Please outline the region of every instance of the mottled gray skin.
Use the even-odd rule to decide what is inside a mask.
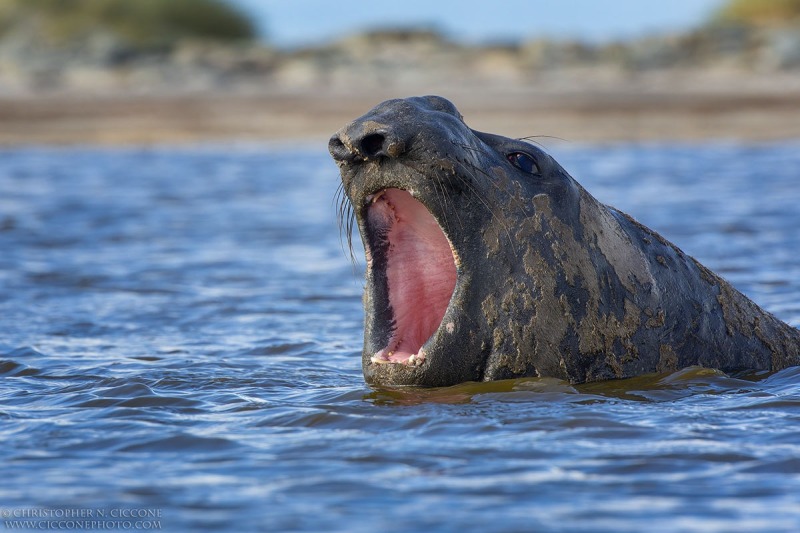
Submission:
[[[344,192],[350,201],[364,242],[369,238],[365,224],[367,196],[390,186],[407,190],[433,214],[455,250],[458,280],[442,325],[424,346],[426,361],[420,366],[372,363],[369,358],[387,342],[386,309],[386,284],[380,263],[367,270],[364,301],[366,311],[363,368],[367,383],[382,385],[445,386],[468,381],[484,381],[531,376],[549,376],[577,383],[672,371],[694,365],[730,371],[746,369],[776,370],[800,364],[800,331],[775,318],[681,250],[624,213],[598,202],[549,155],[529,143],[470,130],[453,104],[438,96],[386,101],[335,134],[329,147],[341,171]],[[505,154],[519,151],[532,155],[540,169],[534,176],[510,164]]]

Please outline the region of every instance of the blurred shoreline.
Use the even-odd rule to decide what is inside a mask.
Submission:
[[[538,136],[593,142],[728,139],[763,141],[800,138],[800,29],[716,28],[679,35],[594,47],[577,43],[537,42],[480,47],[457,44],[430,30],[391,30],[355,35],[319,48],[283,52],[255,44],[234,46],[188,43],[158,55],[125,53],[112,41],[87,41],[91,46],[71,50],[38,48],[27,41],[0,45],[0,145],[58,144],[94,144],[115,145],[227,141],[326,140],[333,132],[385,99],[427,94],[444,95],[456,104],[471,127],[515,137]]]
[[[57,144],[100,144],[107,145],[276,140],[326,140],[332,133],[386,98],[437,93],[454,101],[471,127],[515,137],[536,136],[592,142],[730,139],[753,141],[800,139],[800,93],[776,91],[681,91],[642,93],[625,86],[605,88],[601,91],[584,90],[568,94],[545,89],[487,87],[470,89],[429,86],[345,94],[340,92],[275,92],[253,93],[213,91],[138,95],[114,95],[57,94],[0,98],[0,145]]]

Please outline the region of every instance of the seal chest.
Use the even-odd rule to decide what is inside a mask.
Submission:
[[[363,368],[366,381],[380,385],[444,386],[459,383],[531,376],[554,377],[576,383],[626,377],[699,365],[724,370],[777,369],[800,364],[800,332],[769,314],[661,236],[630,217],[596,200],[545,152],[529,143],[469,129],[453,104],[441,97],[431,96],[386,101],[333,135],[328,147],[342,174],[342,214],[354,217],[345,226],[357,224],[367,256]]]

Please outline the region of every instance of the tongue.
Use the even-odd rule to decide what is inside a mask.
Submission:
[[[369,215],[372,220],[377,220],[389,226],[386,236],[389,243],[386,260],[389,300],[394,320],[394,330],[388,345],[372,358],[378,362],[394,362],[412,364],[420,364],[424,357],[421,347],[433,334],[441,323],[453,292],[456,281],[456,267],[449,242],[430,212],[407,192],[399,189],[388,189],[373,202]]]

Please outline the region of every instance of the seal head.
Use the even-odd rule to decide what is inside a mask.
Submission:
[[[467,381],[482,381],[529,376],[557,377],[573,383],[627,377],[699,364],[724,370],[778,368],[800,363],[800,333],[759,308],[735,289],[651,230],[591,197],[553,158],[531,143],[471,130],[453,104],[437,95],[385,101],[332,136],[328,147],[342,175],[342,216],[357,224],[367,257],[363,365],[366,382],[379,385],[445,386]]]

